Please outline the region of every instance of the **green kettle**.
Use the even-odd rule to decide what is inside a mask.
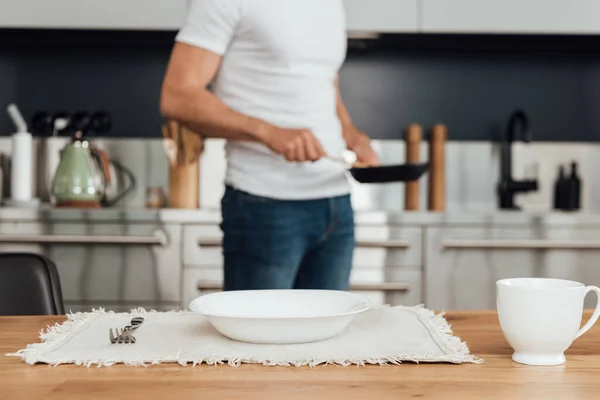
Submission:
[[[92,146],[83,136],[81,132],[77,132],[71,141],[60,152],[60,161],[54,175],[51,192],[55,206],[60,207],[95,208],[114,205],[135,187],[135,182],[132,175],[128,170],[123,171],[129,176],[130,185],[112,200],[106,199],[106,189],[111,180],[111,173],[110,168],[111,162],[105,152]],[[119,164],[120,169],[125,169]],[[117,163],[113,164],[117,167]]]

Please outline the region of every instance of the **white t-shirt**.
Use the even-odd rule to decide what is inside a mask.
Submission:
[[[346,147],[336,109],[335,78],[346,56],[347,37],[342,0],[191,0],[187,21],[177,36],[177,41],[200,47],[223,56],[222,64],[212,87],[217,97],[232,110],[263,120],[283,128],[311,129],[329,155],[341,157]],[[293,163],[274,153],[264,145],[257,143],[231,141],[227,143],[227,167],[226,182],[236,188],[255,195],[281,199],[314,199],[342,195],[349,193],[349,185],[343,165],[326,159],[313,163]]]

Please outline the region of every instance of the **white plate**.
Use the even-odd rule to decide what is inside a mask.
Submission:
[[[369,301],[363,297],[349,292],[321,290],[256,290],[254,291],[236,291],[215,293],[199,297],[192,301],[189,307],[191,311],[204,315],[219,332],[232,339],[251,343],[274,344],[308,343],[333,337],[342,332],[356,315],[369,309]]]

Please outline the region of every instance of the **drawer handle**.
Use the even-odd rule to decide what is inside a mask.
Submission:
[[[600,241],[571,241],[549,240],[524,240],[520,241],[514,240],[448,240],[441,243],[444,250],[457,249],[479,249],[502,250],[516,250],[520,249],[531,250],[600,250]]]
[[[203,247],[221,247],[222,245],[222,239],[220,238],[207,238],[205,239],[198,239],[197,244],[198,246]]]
[[[355,291],[374,291],[397,292],[406,292],[411,290],[410,284],[401,282],[396,283],[388,283],[366,284],[352,284],[350,290]],[[222,290],[222,284],[218,282],[199,281],[197,285],[197,290]]]
[[[158,235],[140,236],[120,236],[98,235],[0,235],[0,244],[68,244],[91,245],[147,245],[164,246],[168,243],[165,234],[156,234]]]
[[[356,240],[356,247],[361,248],[373,248],[396,249],[406,249],[410,247],[411,243],[405,240],[392,240],[374,241],[370,241]]]
[[[373,248],[396,249],[408,249],[411,245],[410,241],[399,240],[370,241],[369,241],[357,240],[356,245],[357,248]],[[197,244],[201,247],[221,247],[222,243],[222,239],[218,238],[208,238],[204,239],[198,239]]]
[[[411,290],[410,284],[401,282],[395,283],[389,283],[367,284],[357,284],[351,285],[351,291],[374,291],[397,292],[407,292]]]

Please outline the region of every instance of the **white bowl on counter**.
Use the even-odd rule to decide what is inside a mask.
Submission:
[[[323,290],[252,290],[250,291],[239,291],[221,292],[198,297],[190,303],[190,310],[206,317],[216,330],[225,336],[238,341],[261,344],[286,344],[314,342],[334,337],[343,331],[356,315],[369,309],[370,302],[362,296],[350,292]]]

